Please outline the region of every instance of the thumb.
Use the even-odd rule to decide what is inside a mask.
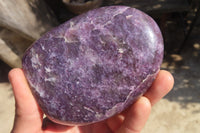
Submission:
[[[25,77],[23,72],[22,69],[16,68],[14,69],[13,69],[9,72],[8,76],[13,88],[13,92],[15,97],[16,110],[15,115],[15,119],[13,128],[12,132],[17,133],[37,132],[40,130],[41,130],[42,125],[43,115],[34,98],[31,92],[28,84]]]
[[[151,109],[151,105],[150,101],[145,97],[143,96],[141,97],[135,102],[127,113],[127,114],[124,121],[122,125],[118,131],[117,133],[140,133],[143,127],[144,127],[147,120],[150,114]]]

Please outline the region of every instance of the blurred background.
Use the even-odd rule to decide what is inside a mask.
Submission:
[[[15,67],[21,67],[21,59],[25,50],[36,40],[47,31],[77,15],[100,6],[119,5],[125,5],[139,9],[145,12],[154,18],[160,27],[164,38],[165,50],[164,60],[161,68],[170,71],[173,75],[175,79],[175,84],[173,90],[157,104],[153,107],[151,115],[142,133],[200,133],[200,51],[200,4],[200,0],[27,0],[0,0],[0,107],[0,133],[9,133],[13,124],[15,107],[14,102],[14,97],[12,92],[12,88],[7,77],[9,71]]]

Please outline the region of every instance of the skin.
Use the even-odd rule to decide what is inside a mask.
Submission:
[[[22,69],[16,68],[9,71],[9,79],[13,87],[14,96],[15,96],[16,109],[14,125],[11,133],[71,133],[140,133],[144,126],[150,114],[152,106],[155,104],[163,97],[173,88],[174,80],[172,75],[168,72],[164,70],[160,70],[160,71],[152,85],[150,89],[142,96],[130,107],[126,110],[120,114],[113,116],[113,117],[101,122],[85,126],[66,126],[57,124],[52,122],[47,118],[43,119],[43,113],[36,102],[31,92],[28,84],[25,77]]]

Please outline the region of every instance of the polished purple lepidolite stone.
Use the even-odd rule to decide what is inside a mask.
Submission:
[[[23,69],[26,77],[30,85],[33,95],[44,113],[53,121],[61,124],[76,125],[84,125],[100,121],[110,117],[122,111],[131,104],[150,87],[158,72],[163,58],[163,41],[161,33],[157,25],[151,17],[136,9],[124,6],[111,6],[109,7],[104,7],[90,11],[74,18],[61,25],[44,35],[31,46],[25,53],[23,59]]]

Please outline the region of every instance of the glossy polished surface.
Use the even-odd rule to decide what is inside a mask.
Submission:
[[[72,19],[47,33],[34,43],[25,53],[23,59],[23,69],[35,97],[39,105],[45,114],[52,120],[60,124],[75,125],[84,125],[100,121],[110,117],[117,113],[121,112],[131,104],[150,87],[158,72],[163,58],[163,41],[161,33],[157,25],[151,17],[136,9],[124,6],[113,6],[109,7],[104,7],[90,11]]]

